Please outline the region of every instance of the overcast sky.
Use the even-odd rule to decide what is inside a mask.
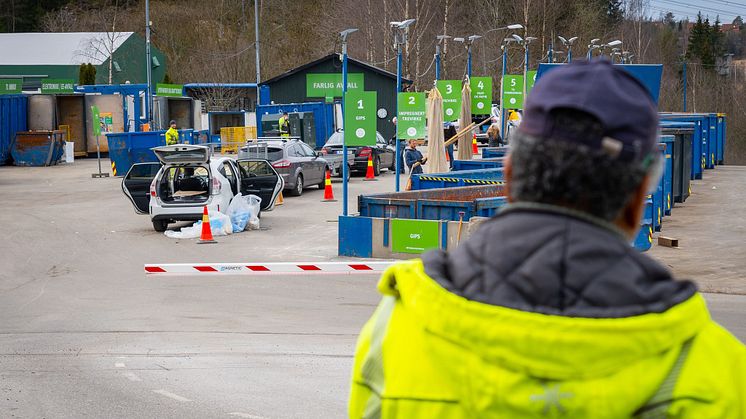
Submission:
[[[676,21],[688,17],[691,21],[696,20],[697,13],[701,11],[703,16],[708,16],[712,23],[718,15],[722,23],[731,23],[736,16],[746,17],[746,0],[710,0],[706,1],[698,0],[649,0],[649,13],[652,17],[657,18],[661,15],[669,11],[675,15]]]

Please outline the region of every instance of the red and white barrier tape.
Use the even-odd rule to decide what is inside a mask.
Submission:
[[[301,274],[371,274],[381,273],[396,261],[378,261],[376,262],[347,262],[295,263],[217,263],[195,264],[145,264],[144,269],[146,274],[240,274],[244,275]]]

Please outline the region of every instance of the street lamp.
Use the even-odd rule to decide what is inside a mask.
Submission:
[[[553,54],[557,55],[561,54],[565,54],[565,51],[558,50],[553,52],[555,53]],[[558,61],[557,58],[558,57],[553,57],[553,58],[552,62],[555,63]]]
[[[436,44],[435,67],[435,79],[438,80],[440,79],[441,65],[441,52],[440,45],[444,40],[452,38],[448,35],[438,35]]]
[[[613,65],[615,61],[614,58],[615,57],[620,57],[620,63],[621,61],[621,50],[618,48],[612,48],[612,51],[610,55],[611,61]]]
[[[600,56],[603,57],[606,49],[609,48],[621,45],[623,41],[618,40],[614,40],[602,45],[600,45]]]
[[[349,35],[357,31],[357,28],[351,28],[340,32],[342,47],[342,108],[343,122],[346,111],[345,106],[346,105],[345,96],[347,89],[347,82],[348,76],[347,65],[348,61],[347,46],[347,39]],[[342,167],[343,187],[343,216],[348,216],[348,175],[349,171],[348,162],[348,155],[347,142],[344,137],[348,131],[344,129],[343,134],[343,163]]]
[[[570,63],[572,62],[572,47],[575,42],[578,38],[577,36],[567,39],[561,36],[557,36],[563,44],[567,49],[567,62]]]
[[[501,46],[502,54],[502,71],[501,84],[506,74],[507,62],[507,50],[508,46],[512,43],[517,42],[515,38],[512,37],[504,39]],[[500,114],[501,134],[505,140],[507,137],[505,131],[505,118],[506,114],[505,105],[502,101],[502,97],[501,96],[500,109]]]
[[[484,36],[478,35],[472,35],[466,38],[460,37],[453,38],[455,42],[464,43],[466,47],[467,51],[467,76],[471,77],[472,59],[472,45],[474,41],[479,39]]]
[[[147,122],[151,130],[155,127],[152,126],[153,98],[152,91],[152,75],[151,40],[151,29],[152,23],[150,20],[150,13],[149,0],[145,0],[145,11],[146,29],[145,33],[146,63],[146,75],[147,87],[145,93],[146,94],[145,101],[145,110]]]
[[[397,51],[397,106],[396,113],[398,119],[398,95],[401,91],[402,53],[402,45],[406,43],[408,33],[408,29],[417,19],[408,19],[401,22],[393,21],[389,23],[394,30],[395,40],[395,44]],[[400,192],[400,175],[403,168],[401,166],[401,145],[398,136],[398,132],[395,133],[396,153],[396,165],[395,188],[396,192]]]
[[[587,60],[590,61],[592,57],[593,51],[594,50],[600,48],[600,45],[597,44],[601,41],[600,40],[599,38],[595,38],[591,40],[589,46],[588,44]]]
[[[516,34],[511,35],[518,43],[524,47],[524,76],[523,93],[525,98],[526,93],[527,81],[526,79],[529,68],[529,44],[533,41],[537,39],[536,37],[526,37],[525,39]]]

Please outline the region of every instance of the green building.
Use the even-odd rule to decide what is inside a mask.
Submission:
[[[96,84],[109,84],[109,73],[111,68],[111,84],[134,83],[146,83],[145,50],[145,39],[134,32],[76,32],[74,33],[0,33],[0,78],[23,78],[23,91],[40,89],[42,79],[72,79],[79,82],[79,64],[92,63],[96,68]],[[151,47],[152,61],[152,80],[154,84],[162,82],[166,72],[166,57],[158,48]]]
[[[305,102],[339,100],[341,95],[341,69],[342,65],[339,54],[331,54],[286,72],[260,84],[269,87],[269,101],[262,97],[262,104],[269,102],[277,104],[298,103]],[[348,85],[362,79],[364,91],[377,91],[377,131],[387,140],[395,134],[395,127],[391,121],[396,114],[396,74],[374,66],[359,60],[348,57]],[[338,85],[339,91],[330,90],[325,92],[313,88],[314,81],[327,82]],[[405,88],[412,83],[408,80],[403,78],[403,84]]]

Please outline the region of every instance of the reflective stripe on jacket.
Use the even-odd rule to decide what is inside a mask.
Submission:
[[[177,130],[171,127],[167,130],[165,135],[166,139],[166,145],[174,145],[178,143],[179,141],[179,134]]]
[[[349,418],[628,418],[632,417],[723,418],[746,418],[746,348],[724,329],[711,320],[702,296],[698,293],[662,312],[615,318],[583,318],[530,312],[473,301],[448,291],[426,273],[422,260],[397,263],[384,273],[378,284],[383,299],[361,332],[356,348],[349,405]]]

